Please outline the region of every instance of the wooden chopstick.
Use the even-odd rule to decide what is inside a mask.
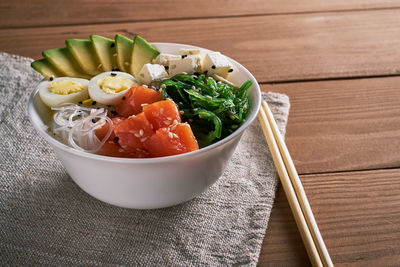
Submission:
[[[294,166],[293,162],[270,109],[265,101],[263,100],[259,114],[259,120],[274,162],[284,190],[297,225],[311,262],[313,266],[333,266],[332,262],[317,225],[302,185],[300,179]]]

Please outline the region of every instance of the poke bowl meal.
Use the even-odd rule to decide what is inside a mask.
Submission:
[[[168,207],[189,200],[203,192],[221,176],[243,133],[256,116],[260,105],[260,90],[256,80],[243,66],[219,52],[188,45],[169,43],[150,43],[138,35],[131,39],[117,33],[114,39],[92,34],[89,40],[77,39],[66,39],[66,47],[42,51],[43,58],[32,62],[31,67],[45,77],[32,93],[28,105],[28,112],[32,123],[41,136],[49,142],[71,177],[84,191],[101,200],[120,207],[143,209]]]

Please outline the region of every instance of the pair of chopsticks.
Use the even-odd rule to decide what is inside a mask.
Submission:
[[[301,182],[285,143],[271,112],[266,102],[262,100],[262,104],[258,115],[261,126],[272,155],[274,163],[277,169],[281,182],[300,233],[304,244],[311,262],[313,266],[333,266],[332,262],[321,235],[311,209]]]

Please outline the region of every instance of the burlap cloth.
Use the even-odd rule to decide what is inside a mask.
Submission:
[[[223,176],[207,191],[189,202],[174,207],[156,210],[135,210],[120,208],[103,203],[82,191],[70,178],[48,144],[39,136],[31,125],[27,116],[27,101],[30,94],[42,77],[30,68],[31,59],[0,53],[0,208],[0,265],[13,266],[83,266],[256,266],[274,199],[278,179],[258,121],[254,122],[244,135]],[[284,133],[289,109],[289,99],[285,95],[269,93],[264,95],[274,114],[282,133]]]

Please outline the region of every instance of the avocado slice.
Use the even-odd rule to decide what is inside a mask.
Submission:
[[[83,72],[78,63],[74,59],[72,55],[66,47],[62,48],[58,48],[46,50],[42,52],[43,55],[53,67],[57,69],[64,76],[81,78],[90,79],[91,77]]]
[[[131,61],[130,72],[136,77],[140,71],[144,64],[149,63],[161,53],[156,49],[144,39],[140,36],[136,35],[134,39],[133,51]]]
[[[109,71],[117,69],[117,61],[116,59],[117,55],[114,40],[102,36],[96,35],[91,35],[90,38],[94,48],[94,50],[100,63],[102,66],[103,71]]]
[[[115,37],[115,41],[117,56],[117,60],[118,68],[123,71],[125,72],[129,72],[130,71],[130,67],[132,55],[133,48],[134,44],[133,40],[130,39],[122,35],[116,33]]]
[[[75,39],[69,39],[65,42],[68,49],[73,56],[76,61],[80,66],[85,73],[92,76],[95,76],[101,72],[102,72],[102,67],[99,68],[100,64],[94,51],[91,40]]]
[[[64,76],[62,74],[47,61],[47,59],[42,59],[34,61],[33,61],[30,66],[45,77],[45,79],[50,80],[50,78],[60,77]]]

